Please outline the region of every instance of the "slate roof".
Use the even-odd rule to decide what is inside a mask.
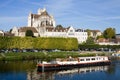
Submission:
[[[99,30],[89,30],[92,32],[102,32]]]
[[[47,13],[49,12],[45,11],[40,14],[31,14],[32,19],[34,17],[35,18],[39,18],[41,16],[47,16],[52,17]]]
[[[30,30],[34,32],[32,33],[38,33],[38,31],[34,28],[36,27],[21,27],[19,30],[19,32],[27,32],[25,31]]]
[[[47,26],[46,31],[53,32],[51,31],[58,32],[66,32],[67,30],[67,28],[52,28],[48,27]]]

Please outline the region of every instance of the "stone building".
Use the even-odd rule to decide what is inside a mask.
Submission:
[[[119,39],[120,39],[120,34],[116,34],[116,38]]]
[[[28,20],[28,27],[32,27],[30,26],[38,28],[39,27],[55,27],[55,21],[52,15],[49,15],[45,8],[43,9],[38,9],[38,14],[29,13]]]
[[[95,39],[99,36],[103,35],[101,34],[103,33],[99,30],[89,30],[91,31],[90,36],[94,38]]]

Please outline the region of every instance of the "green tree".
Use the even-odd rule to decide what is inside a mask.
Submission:
[[[89,38],[91,34],[91,32],[88,28],[86,31],[88,35]]]
[[[98,36],[97,35],[97,40],[100,38],[104,38],[104,36],[102,35]]]
[[[12,30],[12,29],[10,29],[9,31],[11,34]]]
[[[58,25],[57,24],[56,28],[60,29],[64,27],[62,25]]]
[[[88,38],[85,43],[85,44],[89,45],[90,44],[95,44],[94,39],[95,38],[89,37]]]
[[[25,35],[28,36],[34,36],[34,35],[32,31],[33,30],[27,30]]]
[[[116,32],[114,28],[106,28],[108,29],[104,30],[103,35],[106,39],[114,39],[115,37]]]

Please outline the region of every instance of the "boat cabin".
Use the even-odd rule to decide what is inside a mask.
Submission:
[[[96,56],[94,57],[79,57],[79,62],[93,62],[100,61],[104,61],[108,60],[108,57],[102,56]]]

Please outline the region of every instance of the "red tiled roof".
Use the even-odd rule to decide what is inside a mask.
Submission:
[[[119,42],[120,42],[120,38],[117,38],[116,41]]]
[[[104,38],[100,38],[96,41],[99,42],[109,42],[109,40]]]
[[[96,32],[102,32],[99,30],[91,30],[89,31]]]
[[[116,43],[120,42],[120,39],[109,39],[101,38],[96,41],[98,42],[112,42]]]

